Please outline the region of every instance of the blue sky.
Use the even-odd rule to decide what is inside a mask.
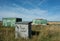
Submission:
[[[1,19],[1,18],[6,17],[17,17],[21,18],[26,21],[30,21],[34,19],[41,18],[46,19],[50,21],[60,21],[60,0],[0,0],[0,21]]]

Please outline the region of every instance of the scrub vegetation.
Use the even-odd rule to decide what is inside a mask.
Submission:
[[[13,34],[15,34],[15,30],[14,27],[6,27],[2,26],[2,23],[0,23],[0,41],[60,41],[60,24],[55,24],[43,25],[32,25],[32,28],[33,34],[31,38],[32,39],[25,39],[21,38],[15,39],[15,35]],[[40,33],[37,33],[38,32]]]

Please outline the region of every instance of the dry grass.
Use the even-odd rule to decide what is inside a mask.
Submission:
[[[5,27],[1,26],[1,23],[0,26],[0,41],[60,41],[60,24],[54,24],[50,25],[52,24],[43,26],[41,25],[34,25],[32,26],[32,30],[35,31],[39,32],[39,33],[38,37],[37,35],[32,36],[32,38],[27,40],[21,38],[15,39],[14,30],[14,28],[12,27]]]
[[[60,24],[60,22],[56,21],[58,22],[47,22],[50,24]]]

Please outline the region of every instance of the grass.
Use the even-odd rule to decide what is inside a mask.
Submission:
[[[1,26],[3,24],[0,24],[0,37],[0,41],[60,41],[60,24],[52,24],[43,26],[41,25],[34,25],[32,26],[32,30],[35,31],[39,32],[39,35],[33,35],[31,39],[26,39],[28,40],[20,38],[16,39],[15,38],[15,34],[14,36],[15,30],[13,27],[5,27]]]

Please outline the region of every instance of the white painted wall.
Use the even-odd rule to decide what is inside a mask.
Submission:
[[[24,24],[16,24],[15,31],[15,38],[18,38],[19,36],[23,38],[28,38],[28,25]]]

